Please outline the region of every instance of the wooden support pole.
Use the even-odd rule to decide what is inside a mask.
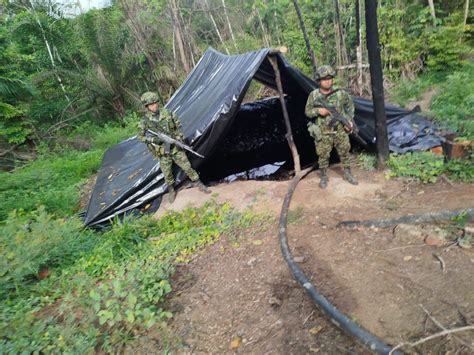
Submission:
[[[275,79],[277,86],[278,91],[283,113],[285,123],[287,132],[286,136],[292,155],[294,163],[295,175],[299,174],[301,172],[300,159],[296,146],[294,142],[288,113],[284,97],[283,89],[282,85],[280,72],[278,66],[277,58],[273,55],[269,55],[268,58],[273,68],[275,75]]]

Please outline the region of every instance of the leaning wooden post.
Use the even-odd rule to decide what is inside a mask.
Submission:
[[[284,53],[286,50],[285,46],[278,49],[272,49],[270,50],[268,58],[273,68],[275,75],[275,79],[277,86],[278,91],[283,113],[285,123],[287,132],[285,136],[288,142],[293,157],[295,172],[295,176],[301,172],[300,160],[298,152],[295,144],[293,138],[289,117],[284,97],[283,89],[282,85],[280,72],[278,66],[277,58],[275,56],[276,53]]]

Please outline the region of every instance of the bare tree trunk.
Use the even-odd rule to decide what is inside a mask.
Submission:
[[[225,0],[222,0],[222,4],[223,6],[226,19],[229,29],[234,46],[234,47],[237,53],[238,52],[238,48],[237,47],[236,42],[232,28],[228,15],[227,8],[225,2]]]
[[[169,0],[170,8],[171,10],[172,20],[176,36],[176,40],[177,42],[181,60],[181,62],[186,73],[190,72],[190,67],[186,55],[184,45],[184,41],[179,19],[178,12],[177,3],[176,5],[176,0]]]
[[[31,10],[39,27],[42,34],[43,39],[45,43],[51,63],[52,67],[55,72],[56,78],[61,88],[68,103],[70,102],[70,100],[68,96],[62,80],[57,71],[56,63],[55,63],[49,42],[46,36],[45,31],[38,17],[32,0],[29,0],[31,6]]]
[[[223,39],[219,30],[216,22],[213,16],[207,0],[204,0],[205,5],[212,23],[220,41],[225,50],[228,55],[230,55],[230,53],[228,49],[225,45]]]
[[[342,66],[348,64],[349,60],[348,59],[347,51],[345,41],[345,37],[343,28],[341,24],[340,13],[340,7],[339,0],[335,0],[335,16],[336,34],[339,38],[339,47],[341,63],[339,64]]]
[[[363,80],[362,57],[362,42],[361,37],[362,33],[361,29],[360,8],[360,0],[356,0],[355,9],[356,15],[356,29],[357,33],[356,46],[357,74],[357,78],[358,94],[361,95],[363,94]]]
[[[304,38],[307,49],[308,55],[310,59],[312,66],[314,78],[316,79],[316,72],[317,64],[313,50],[310,43],[309,38],[306,31],[304,23],[304,20],[299,6],[297,0],[293,0],[293,3],[298,17],[301,30],[303,33]]]
[[[274,18],[276,31],[277,41],[279,46],[281,46],[281,31],[279,25],[279,23],[276,10],[276,0],[273,0],[274,6]]]
[[[431,15],[433,18],[434,23],[436,19],[436,17],[434,5],[434,1],[432,0],[428,0],[428,2],[430,9]]]
[[[120,3],[127,17],[129,26],[131,29],[138,45],[139,50],[144,54],[148,62],[151,67],[152,71],[156,68],[157,59],[154,58],[148,49],[147,43],[148,41],[148,37],[143,30],[139,23],[135,21],[138,12],[134,7],[132,10],[133,3],[129,1],[125,0],[121,0]]]
[[[466,27],[467,21],[469,10],[469,0],[466,0],[464,16],[464,20],[463,24],[464,30]]]
[[[270,42],[268,38],[268,36],[265,30],[262,19],[261,18],[259,10],[256,6],[255,9],[255,11],[257,15],[261,29],[262,33],[263,41],[263,43],[266,48],[270,48]]]
[[[365,0],[366,35],[369,58],[373,100],[375,119],[377,158],[378,169],[384,169],[389,153],[387,127],[387,123],[384,100],[383,75],[381,59],[377,19],[377,0]]]
[[[193,67],[195,66],[196,62],[195,62],[193,46],[192,45],[194,42],[191,32],[189,28],[188,24],[186,24],[183,17],[182,16],[180,11],[178,11],[178,15],[180,20],[180,23],[182,23],[184,28],[183,35],[184,41],[187,43],[189,51],[189,56],[190,56]]]
[[[284,96],[282,85],[280,72],[278,66],[277,57],[270,55],[268,58],[273,68],[275,75],[275,79],[277,86],[278,91],[283,113],[285,123],[287,132],[286,136],[293,158],[295,171],[295,175],[301,171],[300,158],[295,144],[293,138],[291,126],[287,109],[286,105],[283,94]]]
[[[173,58],[173,70],[176,71],[176,60],[177,62],[176,53],[176,39],[175,28],[173,25],[173,36],[172,40]]]

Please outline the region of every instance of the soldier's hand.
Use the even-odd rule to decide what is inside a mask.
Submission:
[[[350,127],[344,126],[345,131],[349,133],[352,133],[354,128],[354,126],[352,122],[348,122],[350,123]]]
[[[318,109],[318,111],[319,115],[324,116],[324,117],[331,114],[330,113],[326,108],[321,107],[321,108]]]

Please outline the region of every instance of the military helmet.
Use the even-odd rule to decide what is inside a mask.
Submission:
[[[336,74],[334,70],[331,66],[327,65],[323,65],[317,69],[317,79],[319,80],[330,77],[332,78],[335,77],[335,73]]]
[[[155,92],[145,92],[141,97],[141,101],[145,106],[158,102],[159,100],[158,94]]]

